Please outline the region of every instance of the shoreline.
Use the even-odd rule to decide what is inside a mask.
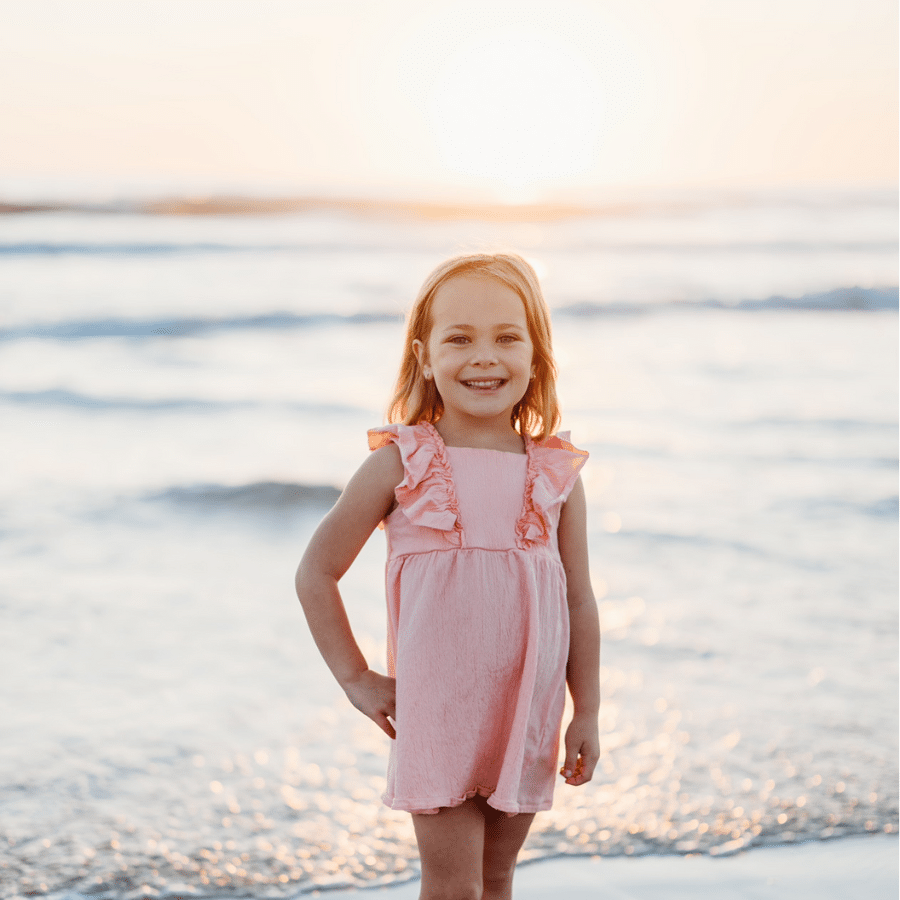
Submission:
[[[796,844],[753,848],[726,856],[671,856],[559,857],[522,863],[517,867],[514,886],[514,900],[538,900],[558,895],[570,900],[737,900],[846,900],[862,896],[869,900],[894,900],[898,897],[900,849],[896,835],[876,834],[800,842]],[[342,900],[417,900],[420,891],[418,879],[396,886],[349,889],[323,888],[297,896]]]

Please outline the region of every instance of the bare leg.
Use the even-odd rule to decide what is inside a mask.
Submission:
[[[485,819],[485,830],[483,860],[483,887],[482,900],[511,900],[513,877],[518,853],[526,838],[534,817],[533,813],[510,816],[489,806],[483,798],[477,798]]]
[[[439,813],[430,815],[413,814],[413,821],[421,860],[422,872],[420,900],[482,900],[482,861],[485,843],[485,816],[473,800],[468,800],[459,806],[440,809]]]

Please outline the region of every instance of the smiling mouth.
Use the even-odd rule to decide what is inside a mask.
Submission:
[[[505,385],[507,379],[476,379],[463,381],[462,384],[468,388],[476,391],[489,392],[497,389]]]

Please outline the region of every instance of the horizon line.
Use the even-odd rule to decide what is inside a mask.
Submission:
[[[723,186],[667,188],[597,189],[583,201],[573,201],[560,196],[519,201],[494,199],[394,198],[366,196],[361,192],[355,196],[305,193],[274,195],[270,192],[238,189],[182,192],[160,190],[155,198],[123,197],[111,200],[59,199],[4,199],[0,188],[0,215],[48,212],[73,212],[162,216],[246,216],[279,215],[316,211],[329,211],[363,215],[391,216],[446,220],[474,218],[492,221],[557,221],[588,216],[619,216],[641,212],[686,210],[730,200],[744,204],[787,195],[885,195],[896,201],[900,195],[898,185],[811,185],[756,187]]]

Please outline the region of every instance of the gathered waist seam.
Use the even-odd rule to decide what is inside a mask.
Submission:
[[[550,552],[537,552],[516,547],[496,548],[474,547],[466,546],[462,547],[435,548],[427,550],[395,553],[388,556],[388,562],[399,559],[438,553],[446,553],[473,550],[478,550],[489,553],[513,553],[524,556],[544,558],[557,563],[562,564],[557,554]]]

